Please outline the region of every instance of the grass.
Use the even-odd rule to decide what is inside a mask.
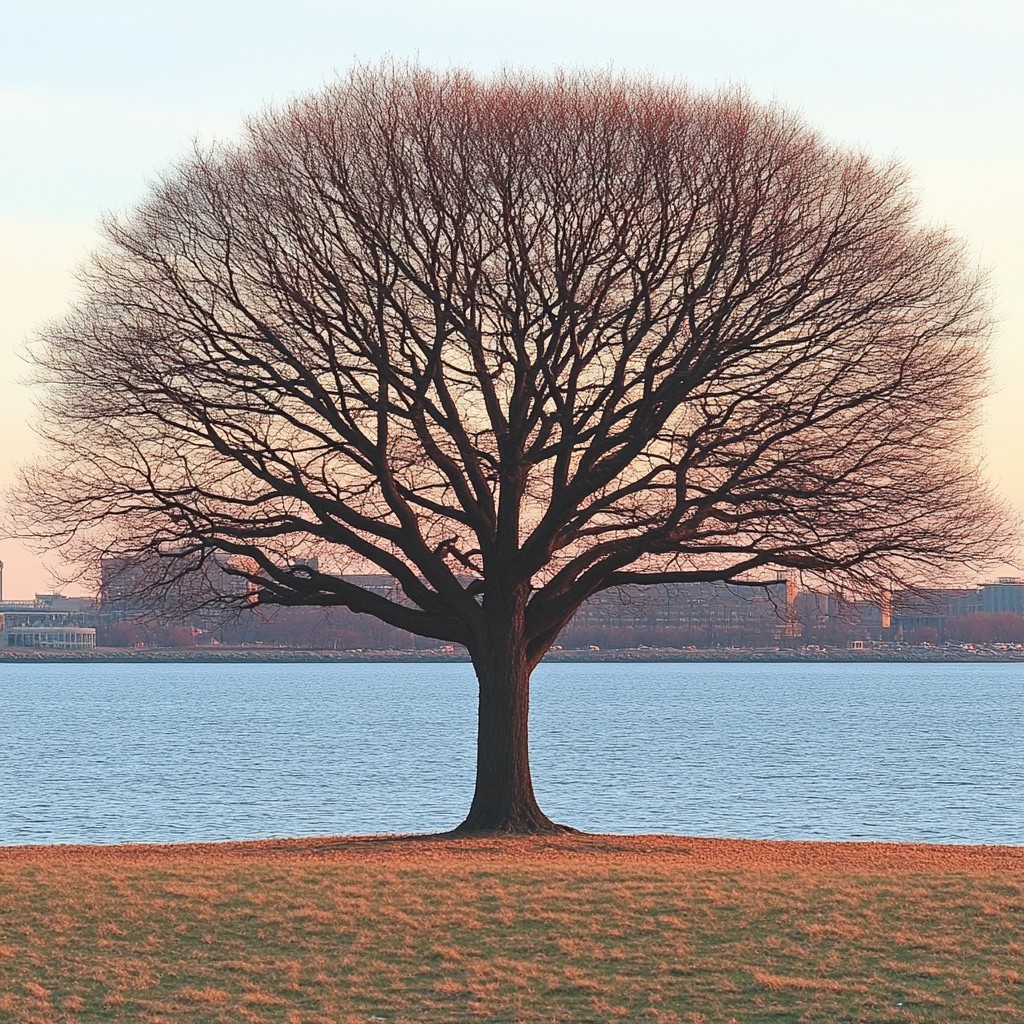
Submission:
[[[0,1021],[21,1024],[98,1021],[308,1024],[419,1021],[828,1022],[1017,1022],[1024,1019],[1024,848],[742,842],[655,837],[568,836],[535,840],[308,840],[203,846],[0,848]]]

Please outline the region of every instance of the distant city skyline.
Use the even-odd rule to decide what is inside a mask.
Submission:
[[[190,138],[234,138],[245,116],[315,88],[355,61],[374,61],[388,54],[434,66],[462,65],[483,74],[505,65],[598,67],[687,80],[702,88],[744,82],[754,97],[798,110],[826,137],[884,160],[895,155],[913,172],[924,220],[946,223],[963,239],[971,259],[990,271],[997,324],[992,341],[993,390],[977,437],[997,490],[1019,512],[1024,511],[1024,293],[1018,284],[1024,275],[1024,207],[1018,191],[1024,168],[1024,127],[1011,107],[1024,88],[1018,49],[1024,22],[1016,4],[995,2],[813,4],[795,0],[771,5],[640,2],[625,5],[527,0],[514,8],[483,9],[465,2],[399,2],[373,11],[363,4],[302,0],[290,5],[184,0],[169,18],[158,9],[105,0],[87,6],[44,0],[31,6],[20,4],[5,20],[0,101],[0,137],[6,186],[0,193],[0,278],[5,284],[0,323],[0,490],[12,482],[17,464],[32,457],[31,393],[16,381],[27,372],[17,354],[33,331],[66,309],[75,295],[74,270],[98,240],[97,226],[104,211],[124,211],[145,194],[146,185],[188,152]],[[44,564],[14,541],[0,538],[5,596],[26,597],[54,586]]]

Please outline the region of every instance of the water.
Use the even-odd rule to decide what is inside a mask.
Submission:
[[[535,675],[531,721],[535,788],[542,807],[555,819],[592,831],[776,838],[1024,844],[1024,675],[1018,665],[559,664],[542,666]],[[470,802],[474,767],[475,685],[470,666],[398,664],[208,665],[32,665],[0,664],[0,843],[184,841],[295,835],[436,831],[457,825]]]

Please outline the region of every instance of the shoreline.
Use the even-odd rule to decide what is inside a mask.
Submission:
[[[953,648],[882,650],[791,650],[714,648],[691,650],[659,649],[628,649],[593,651],[574,650],[549,652],[541,664],[578,663],[742,663],[857,664],[880,663],[909,664],[969,664],[1024,663],[1024,650],[963,649]],[[147,648],[142,649],[102,648],[64,651],[30,648],[0,648],[0,664],[79,663],[178,663],[211,664],[253,663],[259,664],[312,663],[339,664],[394,663],[457,664],[471,661],[466,654],[435,651],[342,651],[283,648],[225,648]]]
[[[298,862],[320,861],[395,864],[463,861],[474,867],[482,860],[499,863],[509,859],[549,864],[587,859],[626,864],[649,860],[670,861],[681,869],[745,870],[750,868],[836,870],[872,873],[891,871],[951,871],[971,873],[1008,872],[1024,874],[1024,846],[903,842],[743,839],[646,834],[628,835],[579,833],[536,836],[488,836],[456,837],[449,834],[410,834],[306,837],[171,843],[0,845],[0,866],[54,863],[120,865],[168,862],[219,863],[251,861]]]

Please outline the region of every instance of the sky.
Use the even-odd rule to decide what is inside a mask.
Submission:
[[[1024,514],[1024,150],[1024,5],[1006,0],[856,0],[772,0],[665,0],[522,0],[514,5],[476,0],[379,2],[180,0],[176,3],[7,0],[0,53],[0,491],[33,454],[32,399],[21,354],[26,341],[75,300],[75,268],[96,243],[103,214],[130,210],[157,175],[187,153],[193,139],[234,138],[245,116],[322,86],[354,64],[390,56],[436,67],[461,66],[484,74],[505,66],[545,70],[557,67],[634,71],[709,87],[743,84],[753,97],[797,110],[826,137],[886,160],[895,156],[911,168],[925,221],[949,224],[990,278],[997,322],[991,350],[992,388],[977,441],[996,491]],[[5,599],[53,590],[58,567],[0,534]]]

